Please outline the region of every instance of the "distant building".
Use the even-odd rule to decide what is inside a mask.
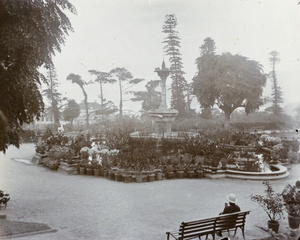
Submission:
[[[97,121],[100,117],[101,116],[94,113],[98,110],[101,110],[101,105],[96,102],[88,102],[89,121],[91,123],[93,123]],[[82,101],[79,105],[80,107],[80,116],[75,119],[74,120],[74,124],[85,124],[86,122],[86,112],[85,105]]]

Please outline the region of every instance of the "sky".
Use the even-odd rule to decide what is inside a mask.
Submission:
[[[65,79],[70,73],[79,74],[84,80],[89,81],[95,78],[87,72],[91,69],[107,72],[117,67],[123,67],[130,71],[135,78],[142,78],[146,80],[131,90],[145,90],[145,85],[148,81],[159,79],[154,69],[161,66],[163,60],[170,66],[168,56],[164,56],[162,40],[167,36],[162,32],[162,28],[166,14],[175,14],[178,22],[177,30],[181,39],[181,46],[180,51],[182,55],[183,68],[186,80],[190,83],[197,71],[195,60],[200,54],[199,48],[207,37],[214,39],[216,46],[216,52],[220,54],[228,52],[245,56],[262,64],[266,74],[271,71],[268,53],[272,51],[277,51],[281,60],[276,66],[278,77],[278,82],[283,92],[284,104],[300,102],[300,12],[297,0],[178,0],[70,0],[77,10],[77,15],[67,13],[74,30],[67,38],[61,53],[57,53],[53,59],[57,72],[59,83],[59,90],[63,96],[81,102],[84,98],[80,87],[71,83]],[[108,84],[105,88],[104,97],[114,102],[118,106],[119,97],[117,84],[112,85]],[[89,102],[99,101],[99,85],[93,84],[86,86]],[[140,105],[131,103],[129,95],[125,95],[124,109],[137,112],[141,109]],[[262,95],[270,95],[271,89],[271,80],[269,79]],[[196,101],[193,105],[199,111],[199,105]],[[167,78],[167,85],[171,85],[171,79]],[[166,94],[170,97],[170,93]]]

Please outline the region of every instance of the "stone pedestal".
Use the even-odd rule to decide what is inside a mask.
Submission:
[[[78,169],[77,167],[72,165],[73,164],[63,163],[64,162],[60,163],[60,165],[57,171],[64,174],[69,175],[76,175],[80,173],[78,173]]]

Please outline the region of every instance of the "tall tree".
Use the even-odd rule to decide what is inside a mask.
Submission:
[[[60,117],[60,113],[59,109],[58,104],[60,101],[61,94],[57,91],[57,85],[58,85],[57,81],[57,77],[55,69],[53,65],[50,65],[48,69],[47,79],[49,80],[48,83],[48,88],[43,91],[43,92],[46,96],[50,102],[51,106],[49,110],[50,110],[51,114],[51,122],[53,119],[56,126],[60,125],[59,119]]]
[[[215,42],[212,38],[208,37],[204,39],[204,43],[200,46],[200,56],[203,56],[209,54],[215,54],[216,47]]]
[[[180,51],[180,39],[178,31],[176,29],[177,24],[177,20],[175,14],[166,14],[162,32],[167,35],[163,42],[165,44],[164,48],[164,52],[169,56],[169,60],[171,64],[170,69],[171,73],[170,77],[172,78],[171,89],[172,94],[171,97],[171,107],[179,111],[179,116],[183,116],[185,114],[186,106],[184,91],[187,83],[183,75],[184,74],[183,70],[183,65],[181,56]]]
[[[146,91],[142,91],[132,92],[134,94],[134,98],[131,98],[132,101],[142,101],[142,108],[144,111],[148,111],[152,109],[156,109],[158,108],[160,104],[161,96],[160,92],[155,89],[159,86],[160,80],[151,80],[145,85],[146,89]]]
[[[237,108],[241,107],[248,108],[248,111],[252,109],[256,109],[263,104],[262,97],[263,88],[266,82],[266,77],[263,72],[262,65],[255,61],[247,59],[248,58],[238,55],[234,55],[227,53],[220,56],[210,54],[200,67],[198,65],[198,74],[193,78],[194,92],[202,106],[212,106],[216,103],[219,108],[225,112],[225,123],[228,124],[232,112]]]
[[[64,120],[69,121],[72,129],[74,119],[78,117],[80,114],[80,107],[76,101],[74,100],[69,100],[68,103],[67,107],[64,109],[63,114]]]
[[[102,109],[104,109],[104,105],[105,99],[103,93],[103,85],[107,83],[115,83],[116,81],[116,80],[111,78],[110,73],[98,71],[96,70],[89,70],[89,73],[96,76],[96,79],[94,81],[99,83],[100,90],[100,94],[101,104]]]
[[[0,0],[0,95],[0,151],[4,151],[11,144],[19,147],[19,133],[22,129],[23,123],[30,123],[41,116],[44,106],[42,96],[39,90],[40,82],[47,80],[39,71],[40,66],[52,65],[52,57],[56,51],[61,52],[61,45],[65,43],[65,37],[72,28],[68,18],[63,11],[68,10],[76,14],[75,8],[66,0],[55,1],[51,0],[36,1],[28,0],[16,1]]]
[[[277,51],[273,51],[269,53],[270,57],[269,58],[272,68],[272,70],[269,74],[269,76],[272,80],[273,83],[272,88],[272,111],[274,115],[278,115],[282,112],[282,108],[280,107],[280,103],[283,103],[283,99],[282,95],[283,95],[282,91],[278,83],[278,82],[275,69],[275,65],[280,62],[279,54]]]
[[[84,97],[84,102],[86,114],[86,126],[89,126],[89,118],[88,101],[88,96],[84,88],[85,84],[86,85],[88,84],[83,80],[82,79],[80,75],[77,75],[72,73],[67,76],[67,80],[69,80],[78,85],[81,89],[83,93]]]
[[[205,72],[205,69],[209,68],[211,64],[215,64],[215,62],[217,59],[215,55],[216,46],[214,41],[212,38],[208,37],[204,39],[204,43],[200,46],[200,56],[196,59],[196,63],[198,68],[198,72],[199,71]],[[201,104],[203,108],[202,112],[202,116],[206,118],[210,118],[211,116],[211,110],[214,104],[215,100],[214,101],[215,97],[213,94],[207,99],[203,99],[201,100]],[[206,84],[207,85],[203,90],[205,91],[210,90],[212,93],[214,90],[213,77],[211,76],[207,76],[209,80]],[[206,94],[200,94],[201,97],[207,97]],[[198,90],[201,91],[201,89]]]
[[[143,79],[133,78],[133,75],[127,69],[123,68],[116,68],[112,70],[111,69],[110,74],[115,81],[114,77],[117,78],[117,79],[119,86],[120,101],[119,106],[119,117],[122,118],[123,114],[123,93],[131,87],[143,81]],[[124,84],[127,84],[127,87],[124,87]]]

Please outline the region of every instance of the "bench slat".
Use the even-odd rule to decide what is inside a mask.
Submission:
[[[178,240],[189,239],[197,238],[206,235],[207,237],[210,233],[215,239],[215,232],[222,230],[228,230],[232,229],[236,232],[238,228],[241,228],[244,237],[244,228],[246,220],[246,216],[251,212],[249,211],[243,211],[245,212],[240,212],[228,214],[220,215],[216,217],[187,222],[182,222],[179,228],[179,231],[167,232],[167,238],[169,239],[170,235]]]

